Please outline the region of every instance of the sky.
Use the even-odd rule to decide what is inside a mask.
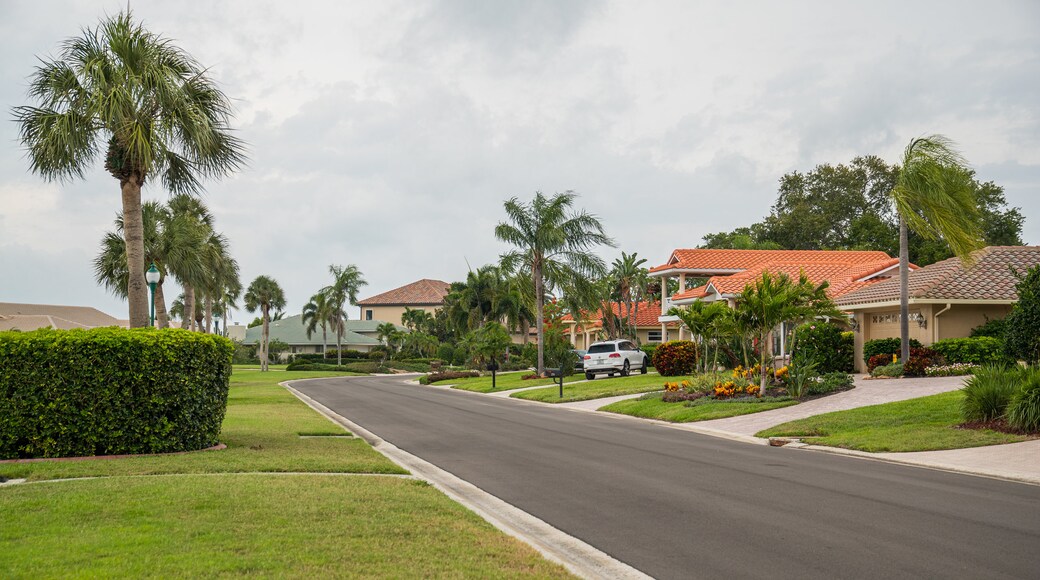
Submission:
[[[137,19],[191,54],[234,102],[236,133],[249,144],[249,164],[230,178],[206,183],[205,200],[231,244],[245,285],[260,274],[273,276],[285,290],[290,314],[298,313],[311,295],[330,282],[329,264],[357,264],[367,281],[362,298],[423,278],[455,281],[507,250],[493,235],[507,199],[574,190],[578,207],[597,215],[618,246],[596,251],[608,263],[624,252],[637,252],[651,267],[665,262],[673,249],[698,246],[705,234],[753,224],[769,213],[782,175],[873,153],[894,164],[911,138],[940,132],[954,140],[981,180],[1004,186],[1007,201],[1025,214],[1024,240],[1040,245],[1040,2],[594,2],[582,0],[295,2],[252,0],[233,2],[129,2]],[[99,166],[75,182],[49,183],[31,173],[10,108],[29,103],[25,89],[39,57],[56,55],[59,43],[128,6],[126,2],[0,1],[0,301],[87,305],[126,319],[126,303],[94,282],[92,261],[120,206],[119,184]],[[144,199],[167,199],[160,185],[148,184]],[[254,317],[242,310],[231,319],[246,322]]]

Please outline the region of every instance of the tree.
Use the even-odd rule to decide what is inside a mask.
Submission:
[[[1024,275],[1018,274],[1020,278],[1017,287],[1018,300],[1010,313],[1004,320],[1004,338],[1006,352],[1015,359],[1024,360],[1031,365],[1037,365],[1040,360],[1040,265],[1030,268]]]
[[[268,371],[268,350],[270,314],[272,310],[282,311],[286,304],[284,292],[275,280],[265,275],[260,275],[249,286],[244,296],[244,306],[251,313],[260,310],[262,325],[261,341],[258,356],[261,362],[261,371]]]
[[[966,163],[948,138],[940,135],[912,139],[904,152],[902,167],[897,183],[889,192],[899,218],[900,300],[901,360],[909,360],[909,295],[908,280],[909,270],[908,233],[910,229],[927,239],[943,239],[957,257],[968,263],[972,251],[983,245],[978,209],[970,172],[965,167]]]
[[[705,302],[698,300],[686,306],[671,308],[667,314],[671,316],[677,316],[698,343],[702,370],[707,370],[708,339],[718,340],[719,336],[727,327],[722,319],[731,318],[730,309],[725,302]]]
[[[638,304],[643,298],[648,279],[648,271],[643,265],[648,261],[644,258],[639,258],[637,253],[627,254],[623,251],[621,257],[615,260],[610,276],[616,285],[616,297],[619,302],[618,313],[622,311],[624,305],[624,320],[629,331],[629,336],[638,343],[639,342],[636,330],[636,317],[638,313]]]
[[[367,285],[362,274],[356,265],[351,264],[345,267],[337,265],[329,265],[329,271],[333,278],[333,283],[320,291],[326,294],[331,310],[331,321],[337,337],[337,365],[342,365],[342,339],[346,329],[346,322],[348,318],[345,308],[347,304],[356,305],[358,292],[361,287]]]
[[[495,321],[490,321],[474,332],[472,352],[479,363],[488,364],[493,361],[498,362],[512,343],[509,333],[503,325]]]
[[[577,195],[570,191],[547,197],[537,191],[531,203],[524,203],[514,197],[507,201],[504,206],[509,222],[500,222],[495,229],[496,238],[518,248],[502,255],[501,262],[508,271],[521,271],[532,279],[534,294],[536,326],[538,342],[537,373],[544,374],[544,308],[546,292],[580,277],[593,278],[605,275],[603,260],[589,252],[598,245],[614,246],[613,242],[605,233],[602,225],[596,217],[583,211],[568,213]]]
[[[389,322],[385,322],[378,325],[376,329],[377,337],[386,347],[388,352],[392,354],[396,351],[396,346],[402,339],[404,334],[393,324]]]
[[[141,200],[141,188],[149,177],[159,176],[164,188],[172,192],[195,192],[201,190],[200,178],[216,178],[229,174],[244,162],[243,143],[229,131],[230,102],[208,77],[204,68],[169,40],[148,31],[134,21],[129,10],[102,21],[96,28],[64,41],[57,59],[43,58],[30,80],[29,97],[37,104],[16,107],[13,114],[20,127],[20,139],[28,154],[32,171],[47,180],[64,181],[82,177],[105,146],[105,169],[120,182],[127,264],[127,292],[130,327],[147,327],[149,316]]]
[[[277,362],[280,358],[281,353],[289,351],[292,347],[287,343],[278,339],[273,339],[268,342],[267,347],[268,355],[267,355],[272,362]]]
[[[310,300],[303,308],[301,320],[305,327],[308,340],[320,325],[323,337],[323,357],[327,350],[327,329],[329,324],[333,322],[333,309],[326,293],[319,292],[312,296]]]

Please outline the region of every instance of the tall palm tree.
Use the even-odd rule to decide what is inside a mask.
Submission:
[[[954,253],[967,263],[972,252],[984,245],[978,207],[972,186],[971,174],[964,159],[956,150],[952,141],[940,134],[911,140],[905,151],[897,183],[890,194],[899,216],[900,243],[900,323],[902,360],[909,360],[909,287],[908,231],[912,230],[926,239],[944,239]]]
[[[537,372],[544,375],[544,304],[546,292],[566,284],[568,280],[584,277],[593,278],[603,275],[606,269],[603,260],[589,251],[599,245],[614,246],[613,241],[605,233],[602,225],[596,217],[583,211],[568,213],[577,195],[569,191],[548,197],[537,191],[531,202],[525,203],[514,197],[507,201],[504,206],[509,222],[501,222],[496,226],[495,234],[498,239],[517,248],[502,255],[501,262],[508,271],[521,270],[525,275],[529,274],[533,284],[538,345]]]
[[[172,196],[168,202],[171,223],[177,223],[179,229],[192,232],[198,239],[189,251],[192,254],[185,259],[177,276],[184,290],[184,314],[180,327],[187,329],[195,329],[197,314],[203,310],[196,307],[196,288],[204,288],[207,284],[212,268],[226,256],[226,239],[214,239],[214,218],[205,203],[194,195],[181,193]]]
[[[327,294],[323,292],[319,292],[312,296],[310,300],[304,307],[302,313],[302,322],[305,326],[307,337],[310,338],[320,325],[323,338],[323,356],[327,349],[328,342],[327,337],[327,330],[333,315],[333,310],[329,300]]]
[[[333,277],[333,283],[322,290],[327,296],[331,306],[333,326],[336,332],[337,340],[337,365],[342,364],[342,340],[345,330],[347,315],[345,308],[347,304],[356,305],[358,292],[361,287],[367,285],[360,270],[353,263],[345,267],[333,264],[329,266],[329,271]]]
[[[261,363],[261,371],[268,371],[268,352],[270,315],[272,310],[280,311],[285,308],[286,301],[283,290],[275,280],[265,275],[260,275],[249,286],[244,295],[244,306],[251,313],[260,310],[262,321],[262,333],[258,353]]]
[[[141,27],[128,10],[101,21],[97,27],[64,41],[57,59],[43,58],[30,80],[29,96],[36,104],[14,108],[15,119],[20,125],[20,141],[27,150],[32,171],[49,180],[81,178],[104,149],[105,169],[120,183],[127,263],[127,293],[131,328],[148,326],[149,315],[143,240],[141,188],[149,177],[158,176],[165,190],[177,192],[201,191],[200,179],[226,176],[244,163],[244,144],[229,130],[230,100],[212,82],[201,65],[172,42]]]
[[[640,289],[646,276],[646,269],[642,266],[648,261],[644,258],[638,258],[637,253],[628,254],[622,252],[621,258],[616,259],[613,264],[611,275],[617,286],[617,298],[624,304],[626,321],[629,328],[629,336],[638,342],[635,320],[635,316],[638,311],[638,302],[641,298]],[[622,308],[619,307],[619,315]]]

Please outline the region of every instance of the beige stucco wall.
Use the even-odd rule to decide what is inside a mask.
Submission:
[[[576,332],[572,340],[575,349],[583,350],[587,350],[589,345],[600,340],[605,340],[605,334],[597,333],[590,333],[587,344],[584,333],[580,332]],[[660,326],[653,327],[638,327],[636,334],[639,340],[639,344],[659,344],[661,341],[651,341],[648,334],[652,331],[660,331]],[[571,339],[570,331],[568,328],[564,334]],[[631,338],[626,333],[620,338]],[[674,337],[675,335],[675,329],[671,329]]]
[[[390,306],[360,306],[359,320],[369,320],[366,316],[366,310],[372,310],[372,320],[390,322],[396,325],[402,325],[401,318],[405,311],[406,306],[402,305],[394,305]],[[407,306],[412,310],[423,310],[428,312],[434,314],[437,308],[436,306],[411,306]]]
[[[989,319],[1000,319],[1006,317],[1011,309],[1011,305],[975,305],[953,304],[951,308],[940,315],[936,320],[935,329],[937,334],[936,340],[948,338],[957,338],[969,336],[971,329],[984,323]],[[936,305],[935,312],[937,313],[945,308],[945,305]]]

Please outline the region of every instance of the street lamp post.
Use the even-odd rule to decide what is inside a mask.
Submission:
[[[146,280],[150,289],[150,324],[154,329],[155,323],[155,294],[156,286],[160,278],[160,273],[155,264],[152,263],[146,273]]]

